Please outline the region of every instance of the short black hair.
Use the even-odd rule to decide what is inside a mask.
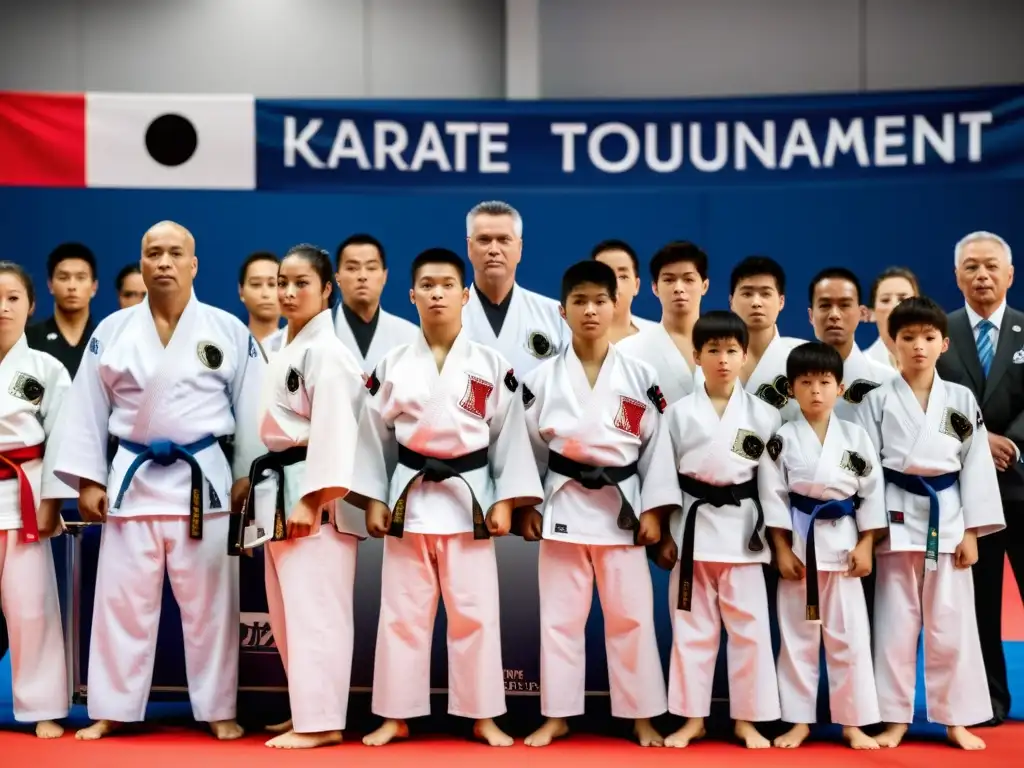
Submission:
[[[76,242],[67,242],[59,245],[51,251],[47,258],[48,279],[52,279],[59,264],[65,260],[78,259],[85,261],[89,266],[92,277],[96,280],[97,270],[95,254],[86,245]]]
[[[576,262],[565,271],[562,279],[560,299],[563,308],[571,292],[584,284],[598,285],[606,290],[613,301],[617,300],[617,280],[614,270],[604,263],[595,260]]]
[[[927,297],[909,297],[903,300],[893,308],[887,322],[890,338],[895,339],[900,331],[905,328],[915,326],[926,326],[935,328],[944,338],[948,336],[948,320],[945,312],[938,303]]]
[[[734,294],[740,281],[758,276],[769,276],[773,278],[776,284],[776,289],[780,295],[785,295],[785,287],[786,279],[784,270],[778,262],[768,256],[755,255],[744,258],[733,269],[730,276],[730,297]]]
[[[828,267],[817,273],[810,283],[808,292],[809,300],[809,306],[813,306],[815,289],[819,283],[827,279],[835,279],[850,282],[855,288],[858,303],[861,302],[862,291],[860,282],[857,276],[849,269],[842,267]]]
[[[247,276],[247,272],[250,266],[255,263],[261,261],[269,261],[279,265],[281,260],[273,253],[268,251],[258,251],[251,254],[246,258],[241,267],[239,273],[239,287],[244,286]]]
[[[592,249],[591,256],[591,260],[596,260],[599,255],[608,251],[619,250],[625,252],[630,258],[635,276],[639,278],[640,272],[639,260],[635,251],[627,242],[617,239],[607,239],[599,243]]]
[[[746,325],[740,317],[731,311],[723,310],[714,310],[706,313],[699,318],[694,325],[692,332],[692,341],[695,351],[699,352],[709,343],[713,341],[734,340],[740,345],[744,352],[748,350],[749,333]]]
[[[115,282],[116,291],[120,293],[127,277],[132,274],[141,274],[139,263],[131,263],[121,268],[116,277]]]
[[[793,348],[789,353],[786,366],[786,374],[792,388],[793,382],[800,377],[817,374],[832,374],[838,384],[842,382],[844,367],[842,356],[834,347],[815,341],[801,344]]]
[[[461,286],[465,287],[465,280],[466,268],[465,261],[453,251],[445,248],[435,247],[423,251],[414,258],[410,269],[411,279],[415,285],[418,271],[424,266],[434,264],[447,264],[456,268]]]
[[[29,303],[31,309],[35,303],[36,296],[33,283],[29,274],[21,265],[11,261],[2,260],[0,263],[0,274],[12,274],[23,284]]]
[[[697,245],[688,241],[673,241],[661,247],[652,258],[650,264],[650,274],[653,282],[658,282],[661,270],[672,264],[686,262],[692,264],[702,279],[706,281],[708,272],[708,258],[705,252]]]
[[[331,291],[328,297],[328,306],[333,307],[336,299],[336,292],[333,286],[333,274],[329,252],[316,245],[305,243],[301,243],[290,248],[286,253],[281,261],[293,256],[303,259],[311,265],[321,281],[322,286],[331,286]]]
[[[878,290],[882,282],[891,278],[902,278],[908,281],[912,287],[915,295],[920,295],[920,289],[919,282],[916,276],[909,268],[897,266],[893,266],[884,270],[874,279],[870,290],[869,305],[873,310],[876,304]]]
[[[365,233],[357,233],[349,236],[339,245],[336,251],[336,266],[340,271],[343,251],[348,247],[352,245],[366,245],[373,246],[378,252],[381,262],[382,268],[386,270],[387,266],[386,256],[384,247],[380,241],[372,235]]]

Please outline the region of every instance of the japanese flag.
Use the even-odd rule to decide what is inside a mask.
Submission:
[[[86,187],[209,189],[254,189],[256,176],[255,145],[255,104],[252,95],[150,95],[87,93],[85,99],[85,149]]]

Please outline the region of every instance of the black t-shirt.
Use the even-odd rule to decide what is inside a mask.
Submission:
[[[342,307],[343,313],[363,358],[367,356],[379,319],[380,309],[379,305],[369,323],[365,321],[345,304],[343,302]]]
[[[508,312],[514,288],[514,286],[501,302],[496,305],[481,292],[477,289],[477,294],[482,308],[487,319],[496,337],[500,335],[501,329]]]
[[[90,315],[79,343],[73,346],[64,338],[52,316],[45,320],[28,326],[25,332],[27,343],[31,348],[46,352],[54,357],[64,365],[72,379],[75,377],[83,354],[86,349],[95,328],[94,318]]]

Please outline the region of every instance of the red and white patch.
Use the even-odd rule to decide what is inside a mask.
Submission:
[[[459,404],[462,409],[481,418],[485,417],[487,400],[494,389],[492,384],[473,375],[469,375],[466,391]]]
[[[613,423],[616,428],[628,434],[639,438],[642,418],[648,408],[644,403],[625,396],[620,396],[620,405]]]

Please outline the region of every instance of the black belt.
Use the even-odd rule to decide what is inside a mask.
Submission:
[[[746,482],[734,485],[716,486],[705,483],[683,474],[677,475],[679,484],[683,492],[695,499],[688,510],[683,532],[680,556],[680,579],[677,606],[679,610],[687,611],[691,609],[694,562],[695,521],[698,508],[706,503],[715,507],[732,506],[739,506],[744,499],[752,499],[755,503],[757,515],[753,532],[748,542],[748,549],[752,552],[761,552],[765,548],[759,533],[764,524],[764,515],[758,494],[757,470],[755,469],[753,478]]]
[[[388,535],[398,538],[403,538],[407,498],[416,480],[422,478],[424,482],[439,483],[456,477],[465,484],[471,495],[474,540],[490,539],[490,535],[485,522],[484,512],[472,488],[462,475],[489,466],[488,447],[458,457],[442,458],[426,456],[399,444],[398,449],[398,463],[416,472],[404,487],[393,509]]]
[[[548,451],[548,470],[573,480],[589,490],[597,490],[607,487],[615,487],[620,499],[620,507],[617,519],[617,525],[621,530],[632,531],[634,535],[634,544],[639,533],[639,520],[631,504],[621,489],[620,484],[638,473],[638,466],[636,462],[625,466],[609,467],[596,467],[572,460],[554,451]]]
[[[255,518],[255,490],[265,471],[270,471],[277,475],[278,483],[275,504],[274,530],[271,541],[287,540],[285,500],[285,487],[284,468],[305,461],[307,454],[307,446],[295,446],[279,452],[270,452],[259,457],[252,462],[249,474],[249,491],[242,510],[239,514],[232,513],[229,521],[228,554],[236,556],[241,553],[244,541],[244,530]]]

